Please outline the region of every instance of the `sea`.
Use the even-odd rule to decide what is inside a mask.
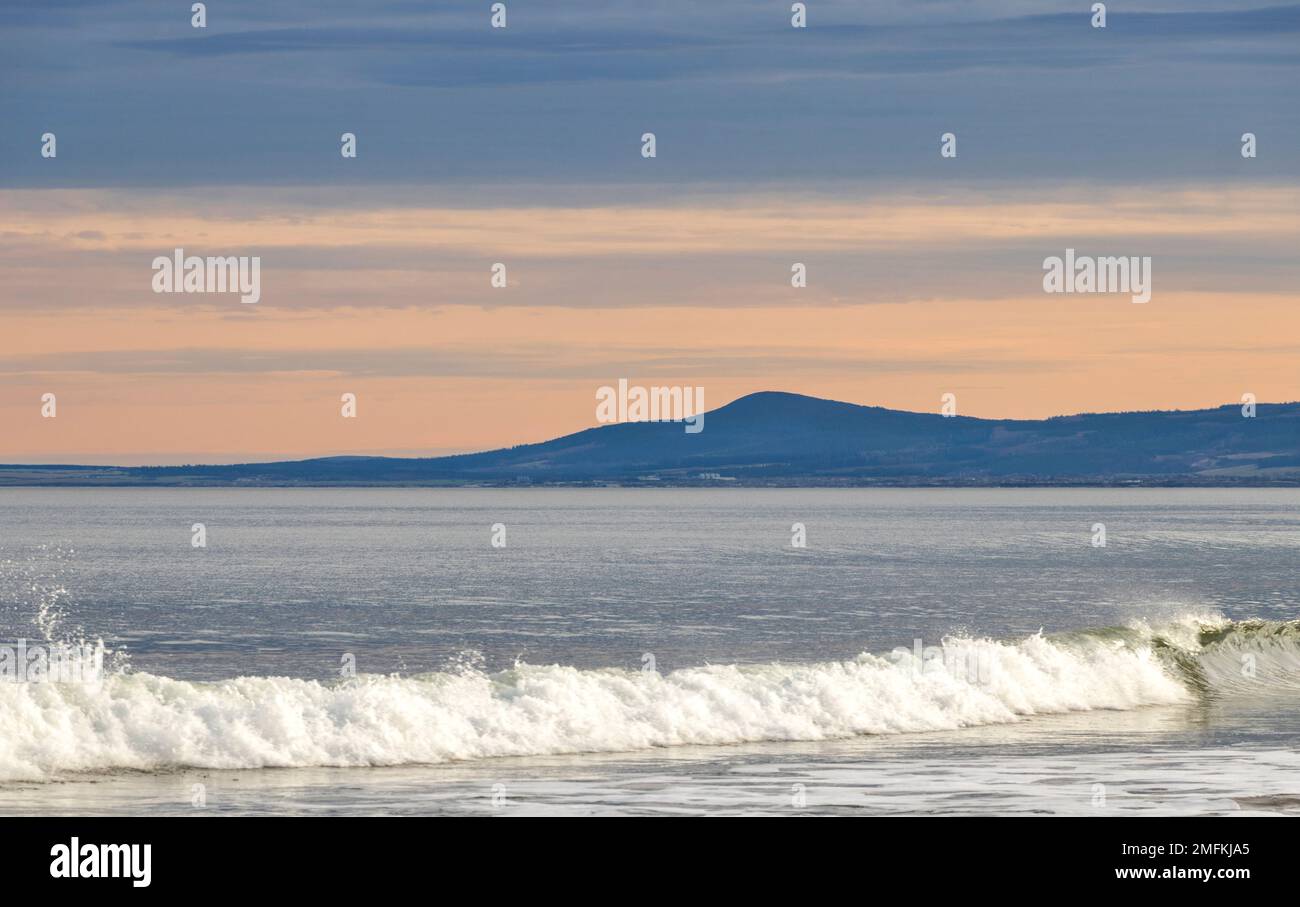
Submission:
[[[0,488],[0,815],[1221,815],[1300,814],[1300,489],[835,489],[521,488]]]

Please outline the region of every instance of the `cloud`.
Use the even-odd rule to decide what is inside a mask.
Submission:
[[[136,197],[129,209],[119,211],[113,193],[38,194],[9,193],[5,231],[13,246],[76,243],[79,248],[161,254],[174,243],[230,249],[415,249],[427,254],[484,255],[500,252],[530,258],[614,255],[717,254],[798,249],[824,251],[1036,241],[1047,243],[1083,238],[1275,236],[1300,232],[1300,185],[1264,187],[1185,187],[1168,191],[1062,189],[1050,196],[1025,192],[991,195],[955,191],[938,196],[875,195],[829,200],[754,193],[697,204],[616,206],[440,207],[327,207],[271,213],[253,196],[243,216],[237,203],[216,214]],[[87,218],[94,218],[95,229],[84,229]]]
[[[629,2],[512,5],[509,29],[490,29],[485,5],[294,3],[275,6],[230,2],[211,9],[208,29],[189,28],[187,6],[167,14],[146,2],[62,6],[54,16],[31,3],[0,6],[14,26],[0,36],[1,181],[10,186],[72,186],[229,184],[507,186],[537,194],[539,185],[650,184],[665,194],[716,181],[770,185],[778,182],[923,180],[939,186],[1002,179],[1115,183],[1224,175],[1233,166],[1254,178],[1293,178],[1300,163],[1300,127],[1294,118],[1300,4],[1228,10],[1197,0],[1150,0],[1139,13],[1112,4],[1108,29],[1089,28],[1087,7],[1074,2],[816,3],[807,29],[790,29],[787,8],[742,2],[645,4]],[[1260,134],[1264,153],[1246,166],[1234,157],[1238,137],[1247,128]],[[60,136],[60,158],[52,163],[33,153],[33,137],[52,129]],[[937,136],[951,129],[963,140],[958,160],[939,162]],[[638,155],[638,138],[647,129],[660,136],[660,158],[648,163]],[[359,135],[359,158],[341,162],[336,144],[343,130]]]
[[[85,350],[0,358],[0,373],[12,375],[119,375],[152,376],[184,375],[198,379],[221,375],[265,376],[288,375],[364,378],[503,378],[612,380],[611,376],[633,375],[644,378],[689,375],[702,379],[712,377],[761,377],[776,374],[826,373],[856,375],[944,371],[953,373],[1006,372],[1063,366],[1055,357],[1009,359],[1004,356],[969,356],[959,362],[911,357],[887,358],[840,354],[817,348],[756,347],[692,353],[649,349],[631,349],[622,354],[594,353],[588,347],[540,344],[535,347],[510,349],[401,347],[329,349],[267,349],[209,348],[110,350]]]
[[[159,198],[147,193],[122,191],[0,191],[7,215],[0,252],[7,287],[0,310],[14,313],[90,307],[100,311],[216,311],[244,321],[258,316],[248,309],[306,312],[342,308],[394,309],[439,307],[603,309],[857,305],[945,299],[992,300],[1039,294],[1044,258],[1074,247],[1082,254],[1152,256],[1161,293],[1217,292],[1293,294],[1300,272],[1293,250],[1300,239],[1300,186],[1197,185],[1173,189],[1060,189],[1050,194],[1025,191],[872,194],[845,197],[787,194],[711,195],[676,204],[498,207],[447,207],[424,199],[412,186],[403,205],[389,198],[373,209],[352,190],[321,190],[306,204],[299,192],[224,190],[219,203],[205,205],[203,191]],[[151,261],[180,247],[190,255],[260,256],[263,300],[257,307],[240,307],[221,294],[153,294]],[[792,294],[789,271],[793,262],[807,265],[808,288]],[[488,269],[497,261],[507,266],[508,288],[492,288]]]

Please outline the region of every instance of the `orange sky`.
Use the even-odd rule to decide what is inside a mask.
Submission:
[[[1294,259],[1300,232],[1300,189],[1282,188],[1063,190],[1049,196],[746,196],[627,207],[454,209],[419,203],[366,209],[325,195],[308,203],[264,189],[160,198],[127,191],[0,191],[4,291],[0,313],[0,461],[158,463],[365,453],[426,454],[542,440],[594,425],[595,388],[626,376],[632,383],[702,385],[709,409],[754,390],[775,389],[907,409],[937,412],[942,393],[954,393],[965,416],[1036,417],[1088,410],[1191,408],[1235,402],[1247,391],[1263,402],[1300,399],[1300,319]],[[1083,254],[1153,256],[1154,294],[1145,306],[1118,295],[1053,296],[1041,292],[1042,260],[1071,246]],[[197,255],[260,255],[263,301],[250,306],[224,295],[154,295],[150,261],[180,246]],[[789,287],[789,266],[797,260],[809,266],[808,288]],[[358,394],[359,419],[341,419],[339,396]],[[511,286],[491,289],[488,269],[506,262]],[[57,393],[58,418],[41,419],[40,397]]]

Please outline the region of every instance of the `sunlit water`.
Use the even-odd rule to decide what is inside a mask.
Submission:
[[[0,640],[104,642],[108,674],[97,684],[0,683],[0,811],[27,813],[811,813],[1271,813],[1300,811],[1300,631],[1289,622],[1299,617],[1300,490],[1090,490],[0,489]],[[889,654],[946,645],[947,663]],[[807,548],[792,547],[793,523],[806,527]],[[193,547],[194,523],[204,524],[207,547]],[[494,524],[504,524],[505,547],[493,547]],[[1106,547],[1092,544],[1104,523]]]

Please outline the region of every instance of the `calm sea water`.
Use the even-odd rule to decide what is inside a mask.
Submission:
[[[1285,490],[85,489],[0,490],[0,640],[102,641],[109,673],[97,684],[0,683],[0,812],[45,812],[686,812],[1287,812],[1300,806],[1295,746],[1300,733],[1300,583],[1300,491]],[[803,524],[807,547],[793,547],[794,524]],[[196,523],[205,527],[206,547],[192,546]],[[494,524],[504,526],[504,547],[493,546]],[[1092,544],[1104,523],[1106,547]]]

